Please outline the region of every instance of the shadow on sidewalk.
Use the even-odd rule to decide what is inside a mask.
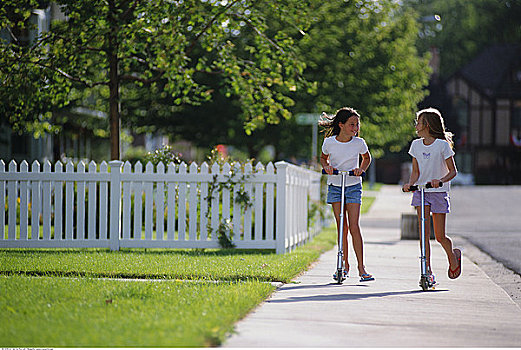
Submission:
[[[401,241],[395,241],[397,240],[391,241],[378,241],[364,240],[364,244],[379,245],[395,245],[399,243]]]
[[[326,284],[311,284],[285,285],[280,288],[280,290],[288,290],[309,289],[313,289],[341,287],[345,288],[354,287],[364,287],[362,288],[370,287],[370,284],[374,282],[370,281],[368,282],[363,283],[365,284],[357,283],[359,284],[339,284],[335,282],[331,282]],[[346,283],[350,282],[346,281]]]
[[[406,291],[393,291],[389,292],[369,293],[357,293],[351,294],[347,293],[326,295],[302,296],[303,297],[290,297],[286,299],[274,300],[268,300],[267,303],[291,303],[296,302],[319,301],[342,301],[357,300],[361,300],[369,298],[379,298],[391,296],[404,295],[410,295],[422,293],[431,293],[446,292],[449,290],[436,289],[438,290],[434,290],[426,292],[420,290]]]

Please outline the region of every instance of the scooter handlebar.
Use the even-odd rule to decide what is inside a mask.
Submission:
[[[334,169],[333,171],[333,175],[339,175],[342,171],[337,170],[339,169]],[[348,173],[349,176],[356,176],[353,170],[350,170]],[[362,172],[361,177],[364,178],[366,174],[366,172]],[[327,173],[323,168],[322,170],[322,174],[327,174]]]
[[[419,190],[420,186],[417,185],[413,185],[409,187],[409,191],[413,192]],[[425,186],[425,188],[432,188],[432,185],[429,181]],[[440,181],[440,188],[443,184],[444,183]],[[403,189],[402,187],[402,191],[405,192]]]

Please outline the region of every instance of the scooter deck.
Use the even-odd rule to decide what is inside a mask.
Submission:
[[[338,269],[333,277],[337,284],[342,284],[346,279],[343,275],[343,269]]]
[[[429,282],[428,277],[429,276],[421,276],[419,283],[419,285],[422,289],[423,291],[434,290],[436,287],[436,282],[433,283]]]

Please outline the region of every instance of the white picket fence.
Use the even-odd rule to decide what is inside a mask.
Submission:
[[[59,161],[54,166],[48,161],[43,164],[43,170],[37,161],[33,162],[30,169],[26,160],[19,164],[11,160],[7,170],[4,162],[0,159],[0,248],[109,248],[114,251],[123,248],[219,248],[217,231],[220,224],[225,223],[233,230],[233,242],[237,248],[262,249],[276,249],[277,254],[289,251],[306,241],[321,229],[322,221],[317,219],[312,227],[308,227],[308,213],[311,203],[320,203],[320,174],[285,162],[270,163],[265,167],[259,163],[253,168],[251,164],[232,169],[227,162],[221,169],[217,163],[210,168],[206,163],[187,165],[183,163],[177,166],[171,163],[166,167],[160,162],[156,168],[149,162],[144,169],[140,161],[133,165],[117,161],[87,164],[80,162],[76,168],[71,161],[64,166]],[[247,193],[252,204],[246,208],[235,201],[238,191]],[[218,183],[226,184],[221,191],[211,189]]]

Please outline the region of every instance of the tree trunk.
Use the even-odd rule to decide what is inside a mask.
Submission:
[[[111,24],[111,29],[108,40],[109,40],[107,53],[109,62],[109,87],[110,91],[109,104],[110,143],[111,149],[111,160],[119,160],[120,156],[120,121],[119,88],[118,59],[117,55],[118,51],[117,28],[117,10],[114,1],[109,1],[110,16],[109,21]]]
[[[258,150],[253,144],[249,143],[247,143],[247,147],[250,160],[251,159],[256,158],[258,154]]]

